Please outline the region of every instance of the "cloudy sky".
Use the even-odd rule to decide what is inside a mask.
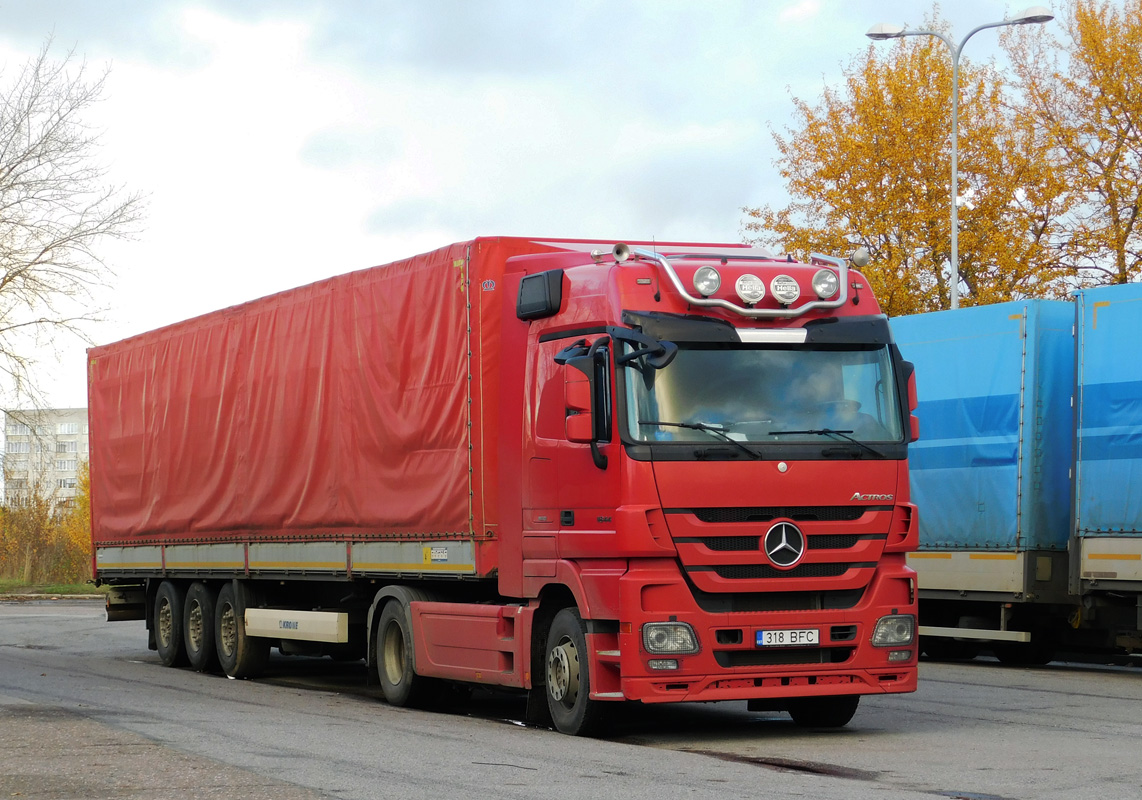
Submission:
[[[743,206],[784,202],[771,134],[791,124],[792,96],[815,101],[824,86],[839,84],[843,66],[870,44],[863,34],[877,21],[920,26],[932,3],[891,0],[326,0],[0,0],[0,87],[51,37],[53,55],[83,60],[95,71],[110,67],[105,99],[87,118],[104,131],[101,155],[112,181],[147,195],[147,219],[135,240],[103,248],[116,273],[112,288],[99,296],[107,321],[89,329],[94,341],[103,343],[290,287],[481,235],[718,241],[740,241]],[[83,343],[41,354],[41,378],[51,405],[86,406]],[[976,26],[1026,7],[994,0],[957,0],[940,9],[957,39]],[[973,37],[965,56],[984,61],[999,53],[995,31]]]

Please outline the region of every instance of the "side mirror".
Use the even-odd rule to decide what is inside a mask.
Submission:
[[[591,401],[593,393],[590,380],[587,375],[569,364],[564,369],[566,418],[565,425],[566,437],[569,441],[577,443],[589,443],[594,440]]]
[[[568,441],[590,444],[593,461],[597,468],[606,469],[607,457],[599,450],[598,442],[610,439],[609,410],[606,395],[607,366],[605,351],[593,345],[586,355],[572,356],[564,359],[564,386],[566,411],[565,430]]]
[[[918,395],[914,363],[910,362],[903,362],[907,383],[907,391],[908,407],[910,412],[916,412],[918,406]],[[914,413],[909,413],[910,436],[909,441],[912,442],[919,440],[920,436],[920,420],[916,417]]]

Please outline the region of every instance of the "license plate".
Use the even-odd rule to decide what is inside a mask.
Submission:
[[[819,644],[819,629],[786,629],[784,630],[760,630],[756,632],[756,646],[760,647],[781,646],[796,646],[815,645]]]

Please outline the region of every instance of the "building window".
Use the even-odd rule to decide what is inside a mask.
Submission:
[[[73,477],[61,478],[57,479],[57,488],[64,489],[76,488],[77,484],[77,479]]]
[[[56,442],[55,452],[60,453],[74,453],[78,452],[78,443],[75,441]]]
[[[16,441],[8,440],[7,443],[7,453],[31,453],[30,441]]]
[[[58,471],[75,471],[77,468],[77,460],[57,460],[55,463],[55,469]]]
[[[6,434],[10,436],[17,435],[25,436],[31,434],[31,429],[29,425],[20,423],[9,423],[6,427]]]
[[[51,435],[51,426],[45,425],[36,425],[36,436],[47,436]]]
[[[80,430],[80,423],[76,422],[66,422],[57,424],[57,434],[78,434]]]

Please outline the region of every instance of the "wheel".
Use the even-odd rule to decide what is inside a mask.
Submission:
[[[270,640],[263,637],[253,637],[246,634],[244,617],[246,602],[243,592],[235,589],[235,584],[231,582],[224,585],[219,593],[215,609],[214,633],[218,661],[224,673],[230,678],[254,678],[263,673],[268,662],[270,650]]]
[[[392,705],[400,707],[424,707],[430,698],[432,687],[431,679],[416,675],[413,668],[414,647],[410,617],[406,605],[398,599],[391,599],[385,604],[379,620],[376,639],[377,656],[375,660],[379,679],[386,701]]]
[[[797,726],[809,728],[837,728],[845,726],[853,717],[859,704],[859,695],[831,696],[798,699],[789,706],[788,712]]]
[[[567,608],[558,612],[553,619],[549,629],[545,651],[545,669],[547,702],[556,730],[573,735],[591,735],[599,729],[603,716],[601,703],[590,699],[590,683],[586,637],[586,627],[577,609]]]
[[[184,596],[180,587],[171,581],[164,581],[160,584],[155,600],[154,617],[155,639],[158,653],[163,664],[168,667],[183,666],[188,662],[184,643],[183,628],[183,616]]]
[[[200,672],[215,669],[218,664],[215,637],[215,595],[204,583],[195,582],[188,589],[184,605],[183,631],[186,654],[192,668]]]

